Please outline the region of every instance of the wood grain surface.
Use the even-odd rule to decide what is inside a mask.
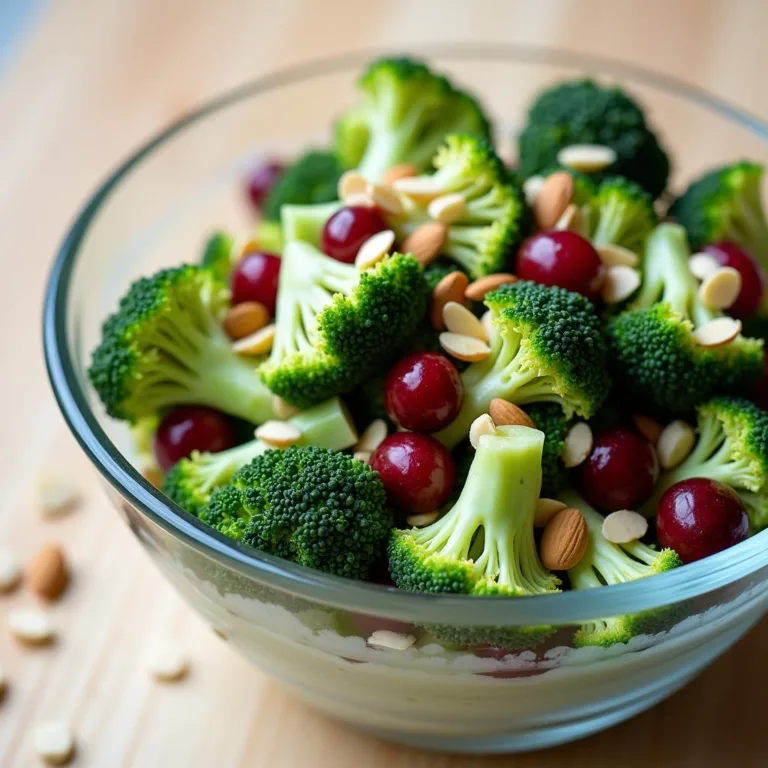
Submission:
[[[37,16],[17,54],[0,75],[0,358],[2,397],[0,477],[4,489],[0,542],[27,560],[44,542],[61,541],[73,562],[74,582],[63,600],[52,609],[60,640],[48,650],[23,650],[0,630],[0,662],[10,681],[0,712],[0,767],[36,766],[30,732],[41,719],[71,720],[78,738],[77,766],[185,767],[292,766],[435,768],[508,765],[543,768],[768,765],[764,719],[768,693],[766,621],[681,693],[642,716],[587,740],[545,752],[511,758],[475,758],[432,755],[372,741],[307,709],[228,649],[163,581],[111,508],[60,417],[47,385],[40,346],[40,309],[46,273],[58,243],[82,202],[111,167],[157,128],[215,94],[263,72],[319,56],[379,44],[417,52],[422,41],[530,41],[623,58],[701,85],[768,119],[764,74],[768,71],[768,3],[760,0],[471,0],[239,0],[55,0]],[[86,500],[81,510],[55,523],[42,521],[34,506],[34,479],[46,464],[70,473]],[[176,641],[192,659],[192,675],[180,685],[160,686],[150,680],[146,666],[157,646]],[[0,624],[11,607],[34,602],[24,590],[0,600]]]

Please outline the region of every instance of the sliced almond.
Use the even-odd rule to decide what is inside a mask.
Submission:
[[[391,230],[384,230],[369,237],[361,246],[358,251],[355,261],[355,265],[360,271],[365,270],[373,266],[388,255],[395,241],[395,233]]]
[[[534,175],[525,180],[522,185],[525,198],[527,205],[532,208],[535,204],[535,202],[543,187],[546,180],[542,175]]]
[[[447,229],[445,225],[439,222],[429,222],[420,226],[409,235],[402,244],[402,252],[406,254],[410,253],[424,266],[431,264],[438,256],[445,242],[447,234]]]
[[[302,433],[292,422],[283,421],[269,420],[258,427],[255,431],[255,437],[272,446],[278,448],[284,448],[295,444],[301,439]]]
[[[533,204],[533,213],[537,228],[543,230],[549,230],[553,228],[569,207],[574,193],[574,183],[571,175],[563,171],[558,171],[545,178]]]
[[[152,661],[150,665],[150,672],[153,678],[159,682],[178,682],[187,676],[189,672],[189,665],[188,661],[178,648],[169,647],[161,650]]]
[[[69,569],[65,555],[62,549],[56,545],[49,545],[42,548],[31,562],[28,571],[28,578],[31,589],[38,595],[44,599],[50,601],[56,600],[65,590],[69,582]]]
[[[414,177],[418,175],[418,169],[415,165],[408,163],[393,165],[384,175],[381,180],[383,184],[393,185],[397,181],[401,179]]]
[[[451,333],[468,336],[484,341],[488,340],[485,330],[477,317],[461,303],[452,301],[445,304],[443,311],[443,320],[447,328]]]
[[[406,517],[406,524],[411,527],[420,528],[427,527],[436,521],[439,517],[439,512],[435,511],[417,514]]]
[[[275,334],[275,324],[270,324],[251,334],[232,343],[232,350],[238,354],[249,356],[258,356],[265,355],[271,351],[274,342]]]
[[[8,624],[11,634],[23,644],[31,646],[40,646],[48,644],[53,640],[55,633],[52,625],[46,614],[38,610],[21,608],[10,612],[8,616]]]
[[[427,207],[427,211],[430,217],[435,220],[444,224],[448,224],[460,218],[466,212],[466,202],[464,196],[458,193],[453,193],[438,197],[432,200]]]
[[[346,206],[351,207],[373,208],[376,204],[370,194],[367,191],[362,193],[356,193],[351,195],[344,201]]]
[[[641,279],[639,272],[631,267],[622,265],[609,267],[605,272],[605,275],[601,293],[604,301],[608,304],[615,304],[625,300],[631,296],[637,289],[640,285]]]
[[[485,358],[490,354],[491,350],[488,344],[476,338],[459,334],[448,332],[444,332],[439,335],[439,342],[442,347],[448,354],[457,359],[468,362],[476,362]]]
[[[370,461],[372,454],[370,451],[364,451],[358,450],[353,453],[353,458],[365,464],[370,464]]]
[[[641,414],[634,414],[632,417],[634,425],[638,432],[654,445],[656,444],[663,430],[662,425],[657,421],[651,417]]]
[[[618,510],[607,515],[602,524],[602,534],[607,541],[616,544],[623,544],[635,541],[643,537],[648,529],[648,520],[637,512],[628,510]]]
[[[553,229],[557,231],[573,231],[577,232],[581,230],[583,222],[581,211],[577,205],[570,204],[554,224]]]
[[[40,508],[44,517],[53,518],[61,516],[71,511],[78,505],[80,498],[77,488],[67,476],[57,471],[50,470],[42,473],[37,480],[37,491]]]
[[[720,317],[709,322],[694,331],[692,335],[695,341],[701,346],[709,348],[716,348],[729,344],[737,338],[742,330],[742,325],[741,321],[728,317]]]
[[[695,432],[692,426],[683,420],[675,420],[666,426],[659,437],[656,447],[660,465],[664,469],[671,469],[679,465],[690,453],[696,441]]]
[[[533,523],[535,528],[544,528],[557,513],[566,508],[566,505],[558,500],[546,498],[540,498],[537,503]]]
[[[395,632],[388,630],[375,630],[367,641],[368,645],[375,647],[401,651],[408,649],[417,641],[414,636]]]
[[[463,303],[466,289],[469,282],[465,273],[458,270],[446,275],[440,280],[433,290],[430,309],[430,318],[432,326],[437,330],[444,330],[446,326],[443,319],[443,308],[450,302]]]
[[[496,426],[493,419],[489,414],[485,413],[475,419],[472,423],[469,432],[469,439],[472,446],[477,449],[481,437],[485,435],[493,435],[496,431]]]
[[[404,194],[415,200],[425,201],[437,197],[441,194],[442,190],[438,183],[430,176],[416,176],[414,177],[403,177],[394,181],[392,185],[397,192]]]
[[[503,285],[515,283],[519,280],[515,275],[508,273],[497,273],[477,279],[468,285],[464,295],[468,300],[477,301],[482,301],[489,292],[495,290]]]
[[[67,723],[60,721],[50,721],[39,724],[34,730],[34,745],[36,753],[42,760],[51,765],[65,765],[73,759],[76,747],[73,732]]]
[[[608,244],[595,247],[605,267],[616,267],[620,266],[629,267],[637,267],[639,263],[639,256],[633,251],[627,248],[613,244]]]
[[[489,413],[494,423],[498,426],[512,425],[529,427],[536,430],[536,426],[532,419],[520,408],[516,405],[506,400],[499,398],[495,398],[490,402]]]
[[[593,173],[604,170],[616,162],[618,154],[611,148],[603,145],[585,144],[578,144],[565,147],[558,152],[557,157],[558,163],[584,173]]]
[[[715,309],[726,309],[732,306],[740,294],[742,285],[741,272],[731,267],[721,267],[710,274],[703,280],[698,293],[700,299],[706,306]]]
[[[348,170],[342,174],[339,180],[337,190],[338,197],[341,201],[348,202],[350,197],[357,195],[366,195],[368,190],[368,182],[360,173],[355,170]]]
[[[22,568],[17,558],[9,551],[3,549],[0,553],[0,594],[6,594],[11,592],[17,588],[21,581],[22,573]]]
[[[386,422],[382,419],[374,419],[366,428],[361,435],[355,447],[355,451],[363,451],[373,453],[387,437],[388,433],[388,427]]]
[[[540,554],[542,562],[548,570],[564,571],[572,568],[580,562],[586,552],[588,541],[588,530],[585,519],[581,511],[575,508],[565,508],[556,513],[545,526],[541,539]]]
[[[578,422],[569,429],[564,440],[564,447],[562,459],[565,467],[572,468],[581,465],[591,453],[593,444],[593,437],[592,432],[589,426],[586,422]]]
[[[230,308],[224,318],[223,323],[224,329],[232,340],[238,340],[255,333],[268,324],[270,317],[270,313],[264,304],[255,300],[238,304]]]
[[[272,410],[277,417],[284,420],[289,419],[299,413],[299,409],[289,403],[277,395],[274,395],[272,399]]]
[[[704,252],[697,252],[691,256],[688,263],[690,271],[695,277],[701,281],[705,280],[709,276],[720,268],[720,264],[711,254]]]
[[[493,316],[492,311],[488,310],[481,316],[480,321],[486,333],[487,338],[491,339],[493,335],[494,327],[493,320]]]
[[[389,185],[378,183],[373,183],[369,189],[369,194],[378,208],[392,215],[397,216],[403,213],[404,208],[402,200],[396,191]]]

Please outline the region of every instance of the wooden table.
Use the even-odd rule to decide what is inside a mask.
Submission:
[[[0,661],[11,681],[0,711],[0,764],[6,768],[36,764],[30,745],[30,730],[40,719],[65,718],[74,723],[79,743],[78,765],[199,768],[241,766],[493,766],[708,766],[766,766],[765,707],[768,703],[767,621],[676,697],[630,722],[579,743],[528,756],[488,759],[429,755],[372,741],[307,709],[230,651],[164,582],[111,509],[61,419],[49,391],[40,350],[40,305],[47,269],[58,242],[82,201],[113,165],[155,129],[196,104],[259,73],[326,54],[382,43],[417,52],[420,40],[533,41],[624,58],[697,83],[768,118],[764,74],[768,69],[768,4],[760,0],[636,0],[614,3],[598,0],[406,0],[372,3],[363,0],[206,2],[202,0],[62,0],[43,6],[16,58],[0,76],[0,250],[3,267],[0,308],[3,409],[0,472],[5,490],[0,542],[27,558],[46,541],[62,541],[73,562],[75,579],[65,599],[52,610],[61,638],[50,650],[25,651],[0,632]],[[43,523],[34,507],[32,490],[40,468],[52,463],[76,478],[87,501],[80,511],[56,523]],[[147,661],[158,644],[175,639],[194,661],[191,677],[179,686],[159,687],[148,678]],[[0,621],[9,608],[33,600],[24,591],[0,600]]]

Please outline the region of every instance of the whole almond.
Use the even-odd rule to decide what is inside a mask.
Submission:
[[[663,428],[659,422],[653,418],[643,414],[634,414],[632,418],[635,428],[650,442],[655,445],[661,435]]]
[[[585,554],[588,543],[588,531],[586,522],[580,510],[573,508],[565,508],[559,512],[548,522],[543,531],[540,548],[541,561],[548,570],[560,571],[568,570],[578,564]]]
[[[410,254],[425,267],[431,264],[438,256],[445,242],[447,234],[447,227],[439,222],[429,222],[422,225],[406,238],[402,245],[402,253]]]
[[[440,280],[433,290],[430,311],[430,319],[433,327],[437,330],[445,330],[445,323],[443,319],[443,309],[448,302],[463,303],[466,289],[469,283],[468,278],[465,273],[458,270],[448,274]]]
[[[560,171],[552,174],[545,179],[533,203],[533,210],[536,226],[542,230],[551,230],[570,204],[574,191],[574,181],[568,172]]]
[[[63,550],[58,545],[49,545],[40,550],[29,566],[28,573],[28,581],[33,591],[39,596],[50,601],[56,600],[65,590],[69,582],[69,571]]]
[[[516,405],[501,398],[495,398],[490,402],[489,412],[494,422],[498,426],[512,425],[529,427],[536,430],[536,426],[532,419],[520,408]]]
[[[258,331],[268,323],[270,317],[269,312],[265,305],[256,301],[247,301],[231,307],[224,318],[223,325],[225,331],[232,340],[238,340]]]
[[[518,278],[514,275],[509,273],[496,273],[478,279],[468,285],[464,295],[468,300],[477,301],[482,301],[490,291],[495,290],[503,285],[517,282]]]
[[[418,175],[418,169],[415,165],[408,163],[393,165],[384,175],[381,180],[383,184],[391,185],[396,181],[400,179],[413,177]]]

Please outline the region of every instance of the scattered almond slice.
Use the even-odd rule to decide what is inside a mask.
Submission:
[[[594,173],[604,170],[616,162],[617,158],[616,152],[611,148],[603,145],[589,144],[577,144],[565,147],[557,153],[557,160],[560,164],[584,173]]]
[[[372,454],[386,438],[388,434],[388,427],[386,422],[382,419],[374,419],[366,428],[361,435],[355,447],[355,451],[364,451]]]
[[[53,601],[59,598],[68,586],[70,578],[68,564],[63,550],[58,545],[49,545],[42,548],[31,562],[28,569],[28,580],[32,591],[45,600]]]
[[[353,207],[358,207],[371,208],[375,206],[375,202],[368,192],[351,194],[344,202],[348,206]]]
[[[468,309],[463,304],[453,301],[446,303],[443,309],[443,320],[449,332],[460,335],[469,336],[487,342],[488,338],[482,325],[477,317]]]
[[[9,593],[17,588],[21,581],[22,573],[22,569],[20,564],[16,557],[9,551],[3,549],[0,553],[0,594],[4,594]]]
[[[75,750],[75,738],[69,725],[60,721],[50,721],[39,724],[35,729],[34,736],[34,747],[38,756],[50,765],[64,765],[70,762],[74,756]]]
[[[694,331],[692,335],[695,341],[701,346],[709,348],[715,348],[727,345],[736,339],[742,331],[742,322],[729,317],[720,317],[709,322]]]
[[[150,665],[150,672],[153,678],[159,682],[178,682],[187,676],[189,672],[189,663],[182,653],[176,648],[165,648],[155,657]]]
[[[485,358],[490,354],[491,350],[487,343],[473,337],[463,335],[449,332],[444,332],[439,335],[439,342],[442,347],[448,354],[457,359],[468,362],[476,362]]]
[[[578,466],[584,462],[591,452],[593,444],[593,437],[592,432],[589,426],[586,422],[578,422],[572,426],[566,435],[564,441],[564,447],[562,459],[565,467],[570,468]]]
[[[555,223],[552,229],[559,231],[580,231],[583,222],[583,218],[579,207],[573,204],[569,204],[565,210]]]
[[[437,330],[445,330],[445,323],[443,319],[443,308],[450,302],[463,303],[466,289],[469,283],[468,278],[462,271],[457,270],[444,276],[437,284],[433,290],[430,309],[430,318],[432,326]]]
[[[701,281],[705,280],[708,276],[716,271],[720,268],[720,264],[711,254],[704,252],[697,252],[692,255],[688,261],[689,269],[694,276]]]
[[[541,561],[548,570],[562,571],[569,570],[579,563],[586,552],[589,539],[586,521],[581,511],[575,508],[565,508],[556,513],[545,526],[540,543],[540,553]]]
[[[444,224],[449,224],[462,216],[466,210],[466,203],[463,195],[457,193],[453,193],[438,197],[432,200],[427,207],[427,211],[430,217],[435,220]]]
[[[36,609],[21,608],[11,611],[8,615],[8,624],[11,634],[23,644],[31,646],[40,646],[48,644],[54,639],[55,633],[52,625],[46,614]]]
[[[271,324],[264,327],[252,334],[236,341],[232,345],[232,350],[238,354],[249,356],[258,356],[267,354],[271,349],[273,345],[275,336],[275,325]]]
[[[373,266],[387,256],[395,242],[395,233],[391,230],[384,230],[369,237],[361,246],[358,251],[355,261],[355,265],[360,271],[365,270]]]
[[[272,399],[272,409],[275,415],[280,419],[289,419],[299,413],[299,409],[287,402],[278,395],[274,395]]]
[[[420,226],[409,235],[402,244],[402,252],[406,254],[412,254],[417,261],[426,267],[436,259],[444,245],[447,234],[447,229],[445,225],[439,222],[428,222]]]
[[[605,272],[605,276],[602,288],[602,297],[605,302],[609,304],[616,304],[630,297],[637,289],[640,286],[641,280],[639,273],[631,267],[622,265],[609,267]]]
[[[639,263],[639,256],[633,251],[627,248],[613,244],[595,246],[604,267],[616,267],[620,266],[629,267],[637,267]]]
[[[396,216],[402,214],[404,209],[403,203],[400,197],[393,187],[382,183],[375,183],[369,186],[368,193],[371,197],[378,208],[392,215]]]
[[[604,518],[602,526],[603,537],[608,541],[615,544],[626,544],[642,538],[648,530],[648,520],[637,512],[628,510],[620,510],[611,513]]]
[[[731,267],[721,267],[705,277],[699,288],[698,296],[707,307],[715,309],[727,309],[732,306],[740,294],[742,285],[741,272]]]
[[[401,179],[414,177],[418,175],[418,169],[415,165],[408,163],[393,165],[384,175],[382,178],[382,184],[393,185],[397,180]]]
[[[290,422],[284,421],[269,420],[256,428],[255,433],[256,438],[277,448],[284,448],[297,443],[301,438],[302,434],[298,427]]]
[[[671,469],[679,465],[690,453],[694,446],[696,440],[694,428],[684,420],[675,420],[666,426],[662,431],[656,445],[660,466],[664,469]]]
[[[44,518],[55,518],[70,512],[77,506],[80,499],[77,489],[68,477],[55,471],[45,471],[38,477],[37,486],[37,492],[40,508]]]
[[[655,446],[663,430],[662,425],[657,421],[651,417],[641,414],[634,414],[632,417],[634,425],[638,431],[642,435]]]
[[[416,514],[406,517],[406,524],[411,527],[420,528],[427,527],[436,521],[439,517],[439,511],[433,511],[431,512]]]
[[[525,180],[522,186],[526,202],[529,207],[533,208],[536,200],[544,185],[546,178],[540,175],[534,175]]]
[[[353,458],[365,464],[370,464],[370,460],[373,454],[369,451],[364,451],[358,450],[353,453]]]
[[[566,505],[558,500],[546,498],[540,498],[537,503],[533,523],[535,528],[544,528],[548,523],[557,513],[566,508]]]
[[[426,201],[439,196],[442,190],[438,183],[430,176],[416,176],[412,177],[403,177],[394,181],[392,185],[397,192],[404,194],[413,199]]]
[[[255,301],[239,303],[230,308],[224,318],[223,323],[224,330],[232,340],[238,340],[246,337],[258,331],[269,323],[270,313],[263,303]]]
[[[368,187],[368,182],[360,173],[354,170],[347,170],[339,179],[337,190],[338,198],[344,202],[349,202],[350,198],[356,195],[367,195]]]
[[[412,646],[417,640],[414,636],[395,632],[388,630],[375,630],[367,641],[368,645],[375,647],[401,651],[406,650]]]
[[[496,432],[496,426],[493,419],[489,414],[485,413],[475,419],[470,426],[469,435],[469,439],[472,446],[477,449],[481,437],[485,435],[494,435]]]
[[[523,426],[536,429],[536,426],[532,419],[520,408],[516,405],[506,400],[499,398],[495,398],[490,402],[489,413],[491,418],[496,426],[503,426],[508,425]]]
[[[564,171],[558,171],[545,178],[538,193],[535,198],[533,205],[533,214],[537,228],[545,231],[554,228],[570,206],[574,191],[574,183],[570,174]]]
[[[490,291],[495,290],[503,285],[517,282],[518,278],[514,275],[510,273],[496,273],[478,279],[467,286],[464,295],[466,299],[473,301],[482,301]]]

